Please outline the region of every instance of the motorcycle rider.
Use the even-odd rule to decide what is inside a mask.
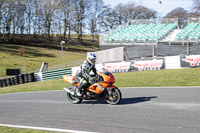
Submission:
[[[75,76],[75,80],[80,83],[80,87],[79,85],[76,91],[76,93],[78,96],[82,96],[81,89],[81,88],[86,89],[86,88],[93,79],[94,81],[94,77],[91,77],[89,74],[92,70],[93,72],[96,76],[96,71],[97,71],[95,67],[96,55],[93,53],[89,53],[85,61],[83,61],[83,62],[80,66],[80,67]]]

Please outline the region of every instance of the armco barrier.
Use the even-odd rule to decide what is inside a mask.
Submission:
[[[63,75],[72,75],[72,69],[70,68],[67,68],[63,69],[56,70],[44,72],[42,74],[42,80],[47,80],[58,79],[62,79],[63,77]]]

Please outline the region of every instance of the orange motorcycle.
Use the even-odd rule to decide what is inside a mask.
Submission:
[[[91,85],[86,89],[81,89],[81,91],[83,95],[81,96],[76,95],[76,92],[77,88],[80,84],[75,81],[75,76],[67,76],[69,75],[63,76],[64,81],[68,83],[73,84],[68,88],[62,88],[67,92],[67,96],[70,102],[74,104],[81,103],[83,99],[84,100],[96,100],[101,99],[106,100],[107,103],[114,105],[114,104],[118,104],[120,101],[122,96],[121,95],[121,91],[115,86],[112,84],[115,82],[115,78],[114,77],[111,73],[107,71],[108,72],[97,72],[97,75],[95,75],[95,79]]]

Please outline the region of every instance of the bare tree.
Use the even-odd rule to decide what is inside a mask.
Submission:
[[[143,6],[138,6],[134,8],[136,9],[135,10],[134,14],[136,19],[146,19],[155,18],[156,16],[156,12]]]
[[[43,16],[44,18],[43,11],[43,5],[45,4],[44,1],[45,0],[40,1],[42,0],[33,0],[33,10],[32,8],[33,13],[33,17],[32,22],[33,22],[33,26],[32,31],[33,29],[34,36],[41,34],[43,31],[42,32],[43,26]]]
[[[20,34],[24,34],[25,26],[25,22],[26,24],[25,19],[26,5],[24,2],[25,1],[19,0],[18,1],[16,5],[16,11],[17,15],[16,13],[17,25],[18,29],[20,32]]]
[[[43,25],[44,23],[45,32],[47,32],[48,37],[50,40],[52,28],[53,23],[51,22],[53,22],[53,18],[55,14],[55,10],[58,8],[59,2],[60,1],[54,0],[46,0],[43,8],[44,10],[43,14],[44,16],[44,21]]]
[[[31,25],[33,21],[33,12],[35,11],[34,6],[33,0],[25,0],[26,4],[26,11],[25,11],[27,15],[27,24],[28,22],[27,27],[27,34],[31,34]]]
[[[114,15],[118,25],[122,25],[123,24],[125,19],[127,16],[125,16],[125,6],[124,5],[120,3],[120,4],[117,5],[114,9],[115,14],[112,15]]]
[[[14,6],[15,1],[13,0],[8,0],[4,1],[6,2],[4,5],[3,10],[4,8],[3,19],[4,32],[5,31],[4,33],[6,33],[8,37],[9,37],[9,36],[11,32],[11,28],[13,17],[15,15],[13,15],[15,12],[14,7],[15,9],[15,4]]]
[[[193,10],[195,15],[200,16],[200,0],[193,0],[193,5],[192,10]]]
[[[62,21],[63,17],[63,13],[61,8],[59,8],[59,10],[58,8],[54,18],[54,29],[56,29],[56,33],[58,37],[59,35],[61,37],[62,36],[63,26],[64,28],[63,23],[63,19]],[[65,37],[64,38],[65,40]]]
[[[100,26],[101,26],[103,31],[109,31],[111,29],[115,29],[113,28],[117,27],[117,22],[115,18],[115,13],[113,9],[108,6],[105,6],[103,10],[100,15]]]
[[[6,0],[0,0],[0,35],[3,31],[2,32],[3,26],[3,17],[4,11],[5,11],[3,7],[4,7],[5,1]]]
[[[92,4],[90,10],[90,14],[88,18],[88,26],[92,37],[92,41],[94,41],[94,36],[97,32],[98,34],[98,24],[100,20],[100,14],[102,13],[104,6],[104,4],[102,0],[93,0],[91,4]]]
[[[72,28],[72,23],[73,17],[72,19],[73,5],[73,0],[61,0],[60,3],[60,7],[63,14],[63,20],[62,20],[64,23],[64,38],[65,40],[66,36],[68,30],[68,39],[70,39],[70,36]]]
[[[78,39],[82,41],[83,29],[83,27],[84,29],[86,25],[85,22],[87,20],[85,20],[88,15],[88,12],[91,5],[91,0],[74,0],[74,14],[75,12],[74,17],[76,22],[75,22],[74,26],[74,30],[78,35]]]
[[[135,10],[136,4],[133,2],[129,3],[128,4],[124,6],[124,13],[126,17],[123,19],[125,19],[124,22],[128,22],[128,20],[131,20],[136,18],[135,14]]]
[[[187,10],[184,9],[180,7],[176,8],[170,12],[165,16],[168,18],[178,18],[179,19],[178,23],[180,28],[183,28],[187,23],[187,19],[189,15]]]
[[[129,2],[131,3],[126,3],[128,4],[124,5],[121,3],[117,5],[114,9],[114,12],[116,13],[113,14],[117,22],[117,25],[122,25],[128,22],[128,20],[134,19],[136,18],[135,14],[136,16],[135,11],[136,13],[136,4],[133,2]]]

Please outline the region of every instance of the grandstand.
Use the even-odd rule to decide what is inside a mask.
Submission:
[[[128,21],[124,26],[119,26],[117,29],[111,30],[108,32],[100,35],[100,39],[99,44],[101,50],[122,46],[124,46],[126,52],[129,59],[136,58],[146,57],[163,56],[167,56],[183,54],[196,54],[200,53],[200,47],[199,43],[200,33],[200,18],[188,18],[188,22],[186,26],[182,29],[179,28],[178,22],[178,18],[165,18],[160,20],[156,19],[152,19],[132,20]]]
[[[105,36],[104,41],[106,43],[114,42],[119,43],[126,42],[124,43],[138,42],[142,43],[143,42],[155,42],[158,40],[162,39],[170,32],[175,28],[176,28],[176,24],[174,23],[172,24],[157,24],[159,25],[153,24],[148,24],[130,25],[125,27],[109,35]]]
[[[190,23],[185,27],[176,35],[176,39],[180,40],[184,40],[188,38],[188,39],[192,40],[196,40],[199,39],[200,35],[200,25],[197,23],[191,22],[193,23]]]
[[[163,42],[185,42],[189,40],[190,41],[195,42],[199,41],[200,35],[200,25],[198,21],[192,22],[193,21],[197,19],[193,18],[189,18],[188,21],[188,25],[183,28],[184,29],[179,29],[178,23],[178,19],[174,19],[166,18],[162,20],[161,19],[160,23],[156,22],[156,20],[146,20],[148,21],[140,20],[134,20],[130,21],[124,26],[120,26],[116,29],[108,32],[109,33],[101,34],[100,41],[100,45],[115,44],[117,45],[122,44],[147,44]]]

